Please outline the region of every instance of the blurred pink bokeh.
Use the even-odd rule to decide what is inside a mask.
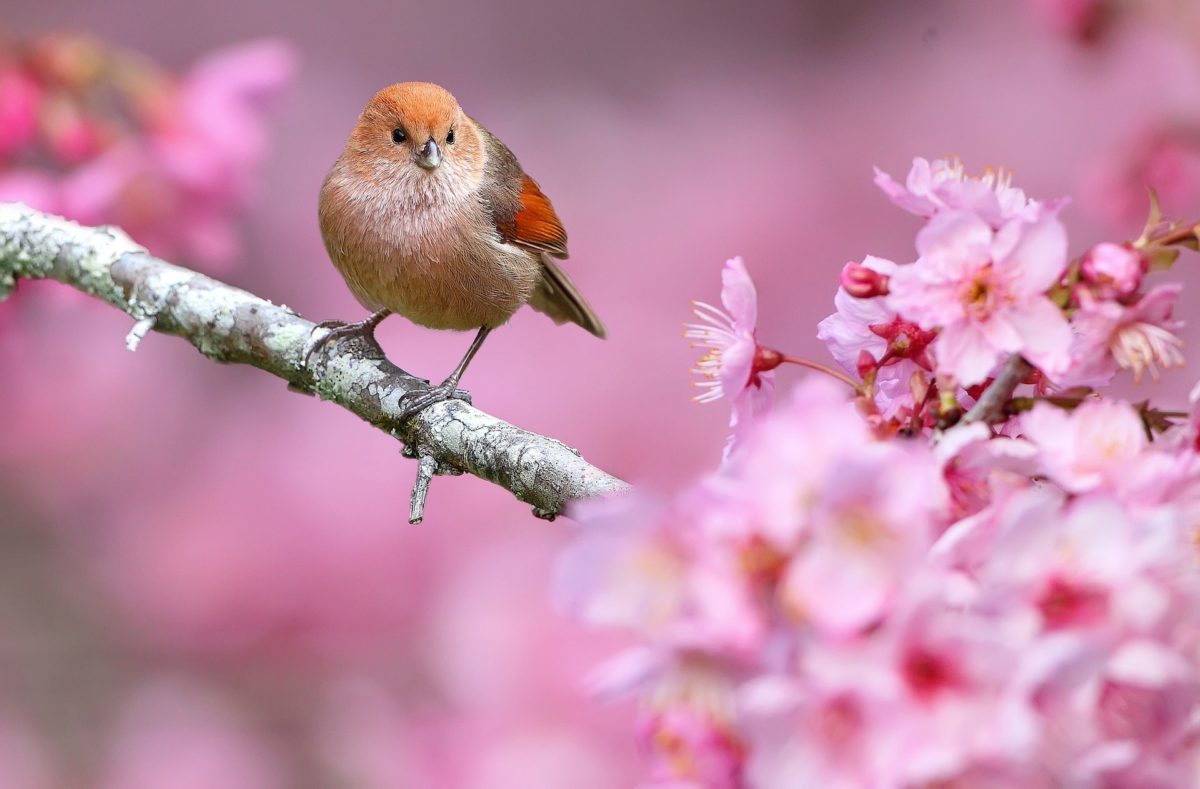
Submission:
[[[903,177],[913,156],[961,155],[970,170],[1005,164],[1032,195],[1074,197],[1064,216],[1075,252],[1137,234],[1144,171],[1176,218],[1200,218],[1200,48],[1156,21],[1117,18],[1085,47],[1016,3],[888,2],[731,4],[715,2],[438,4],[210,3],[201,14],[181,3],[18,2],[5,13],[10,35],[80,29],[181,72],[214,49],[265,36],[290,43],[300,67],[261,140],[262,173],[237,224],[241,255],[185,244],[160,250],[318,320],[363,314],[325,256],[315,222],[317,190],[364,101],[383,84],[408,79],[436,80],[513,149],[551,197],[571,236],[569,269],[611,329],[606,343],[526,310],[490,339],[465,381],[484,410],[577,447],[594,463],[634,482],[670,488],[717,463],[726,436],[727,405],[690,405],[693,352],[679,336],[693,297],[715,302],[723,260],[741,254],[759,287],[759,339],[785,352],[828,361],[815,326],[830,310],[840,267],[869,253],[909,261],[916,221],[893,209],[872,184],[872,164]],[[469,477],[435,479],[424,525],[404,523],[414,468],[392,440],[332,406],[287,392],[282,383],[250,368],[219,368],[178,340],[152,334],[134,355],[123,349],[130,319],[47,283],[25,283],[0,312],[0,786],[454,787],[516,789],[631,786],[642,776],[629,706],[588,699],[583,680],[616,646],[556,611],[548,594],[554,558],[574,527],[537,521],[504,491]],[[470,338],[431,332],[392,318],[378,333],[392,360],[425,378],[445,375]],[[1163,400],[1181,402],[1196,374],[1171,372],[1158,389]],[[1200,276],[1184,270],[1183,317]],[[780,370],[779,387],[791,388],[795,372]]]

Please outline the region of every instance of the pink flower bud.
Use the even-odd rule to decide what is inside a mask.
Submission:
[[[1115,298],[1128,296],[1137,290],[1147,269],[1147,262],[1141,255],[1126,246],[1106,242],[1094,246],[1081,260],[1081,273],[1084,281],[1092,285],[1096,294],[1102,298]]]
[[[845,265],[840,275],[840,286],[850,295],[857,298],[871,298],[888,294],[888,277],[861,264],[853,261]]]

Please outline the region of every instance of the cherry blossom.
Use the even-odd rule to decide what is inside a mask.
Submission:
[[[1123,402],[1098,391],[1122,367],[1139,376],[1182,364],[1175,283],[1146,284],[1150,256],[1193,241],[1192,225],[1163,223],[1135,241],[1095,243],[1073,262],[1055,205],[1029,200],[1003,176],[968,179],[959,164],[918,162],[904,188],[881,175],[878,181],[901,207],[928,218],[917,234],[918,261],[903,265],[870,256],[842,268],[832,314],[817,332],[844,371],[862,381],[849,391],[821,376],[801,381],[773,409],[740,426],[737,453],[672,496],[637,494],[579,509],[582,531],[560,559],[558,586],[565,608],[596,624],[621,628],[638,641],[601,670],[593,686],[605,696],[635,694],[642,700],[639,730],[651,786],[1189,786],[1200,767],[1195,723],[1200,705],[1200,564],[1196,524],[1200,519],[1200,393],[1187,414]],[[724,392],[726,373],[743,392],[756,373],[752,312],[730,308],[694,330],[714,347],[711,389]],[[1017,353],[1033,371],[996,396],[996,369]],[[993,403],[965,420],[971,404]]]
[[[918,157],[914,161],[904,185],[897,183],[891,176],[876,168],[875,183],[895,204],[907,211],[928,218],[944,210],[960,210],[975,213],[992,226],[997,229],[1010,219],[1022,218],[1033,221],[1038,216],[1039,204],[1028,199],[1022,190],[1011,185],[1012,174],[1004,170],[990,170],[980,177],[967,176],[962,161],[939,159],[932,162]]]
[[[1053,211],[1043,211],[1035,223],[1014,218],[996,232],[975,214],[949,210],[934,217],[918,235],[917,246],[921,257],[913,265],[899,267],[891,278],[890,306],[925,329],[942,330],[933,347],[938,369],[965,387],[980,383],[1007,354],[1020,353],[1046,371],[1057,371],[1069,363],[1070,329],[1061,311],[1045,294],[1059,280],[1066,266],[1066,233]]]
[[[1119,369],[1130,370],[1137,382],[1148,372],[1156,379],[1162,370],[1184,365],[1182,342],[1177,333],[1183,324],[1173,318],[1174,306],[1183,288],[1177,282],[1155,286],[1131,305],[1094,297],[1086,289],[1078,292],[1080,308],[1072,320],[1074,335],[1070,366],[1059,378],[1065,384],[1106,384]]]
[[[760,346],[756,338],[757,308],[756,290],[742,259],[738,257],[727,261],[722,273],[722,309],[703,302],[694,302],[694,312],[700,323],[686,324],[684,336],[692,340],[694,345],[705,350],[694,371],[702,377],[698,384],[704,391],[695,398],[698,402],[709,402],[725,397],[731,399],[732,409],[731,418],[732,438],[726,453],[732,451],[735,442],[753,420],[767,411],[774,401],[775,377],[773,370],[781,361],[776,354]]]

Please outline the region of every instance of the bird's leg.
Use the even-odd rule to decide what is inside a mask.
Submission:
[[[467,352],[450,376],[440,386],[456,389],[466,369],[475,356],[490,332],[492,328],[484,326],[480,328]]]
[[[467,352],[452,373],[442,383],[423,392],[405,397],[401,402],[402,411],[401,418],[406,418],[438,402],[451,398],[464,400],[470,403],[470,393],[457,388],[462,376],[492,329],[485,326],[480,328]]]
[[[357,336],[375,344],[374,334],[375,328],[392,312],[387,309],[381,309],[362,321],[351,323],[336,320],[324,321],[315,325],[312,334],[316,335],[318,329],[325,329],[325,333],[310,339],[304,355],[304,362],[306,367],[311,356],[326,345],[332,338]]]

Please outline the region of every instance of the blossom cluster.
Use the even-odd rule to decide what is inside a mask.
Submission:
[[[1193,786],[1200,776],[1200,563],[1195,546],[1200,513],[1200,410],[1172,412],[1101,396],[1097,391],[1119,374],[1156,376],[1183,361],[1173,310],[1179,287],[1145,282],[1149,272],[1169,267],[1181,247],[1197,247],[1199,227],[1164,223],[1155,209],[1141,237],[1125,243],[1101,242],[1072,260],[1059,214],[1068,202],[1031,200],[1003,171],[970,177],[959,162],[917,160],[904,184],[877,172],[876,183],[897,206],[921,217],[914,261],[900,264],[872,256],[845,266],[830,315],[818,330],[843,372],[792,358],[757,342],[754,287],[740,259],[726,264],[722,309],[700,304],[689,336],[707,349],[699,368],[707,388],[733,400],[733,438],[720,468],[667,499],[641,494],[584,508],[582,531],[560,559],[558,589],[563,606],[595,625],[625,629],[640,642],[596,673],[597,692],[638,694],[650,785],[678,787]],[[773,407],[776,369],[793,361],[822,370]]]
[[[117,224],[157,254],[217,271],[231,264],[240,249],[234,217],[247,203],[252,180],[266,143],[265,108],[290,80],[295,60],[288,46],[272,41],[252,42],[210,54],[178,78],[145,59],[82,35],[53,34],[29,41],[0,45],[0,201],[18,201],[89,224]]]

